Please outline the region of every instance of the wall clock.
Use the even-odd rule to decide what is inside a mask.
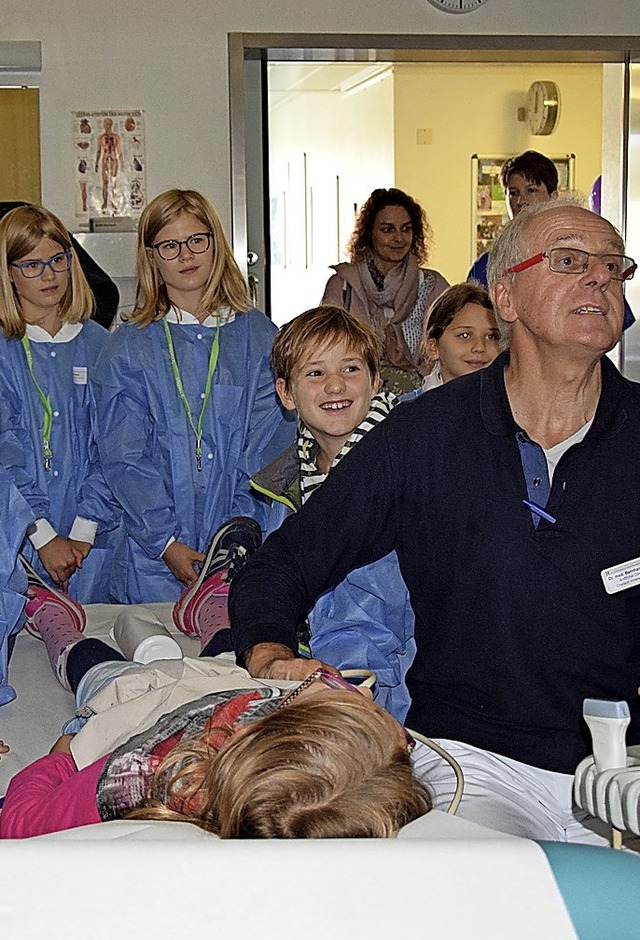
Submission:
[[[488,0],[427,0],[432,6],[444,12],[453,13],[467,13],[478,9],[485,4]]]
[[[551,81],[536,81],[531,84],[528,91],[526,105],[526,115],[529,132],[533,135],[542,136],[551,134],[557,126],[560,115],[560,91],[558,85]]]

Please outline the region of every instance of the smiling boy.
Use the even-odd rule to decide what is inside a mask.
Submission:
[[[381,391],[380,364],[377,342],[372,330],[340,306],[325,304],[305,312],[284,326],[274,341],[270,357],[277,391],[284,408],[298,413],[298,438],[278,457],[254,476],[250,482],[254,490],[271,500],[274,512],[268,531],[277,528],[290,511],[299,509],[323,481],[330,470],[368,430],[385,418],[399,400],[393,393]]]
[[[274,341],[271,357],[277,392],[285,409],[298,412],[298,435],[291,446],[252,478],[251,485],[258,498],[269,501],[272,509],[267,531],[275,531],[289,514],[298,510],[320,486],[329,472],[367,432],[386,417],[398,401],[396,396],[381,389],[379,349],[372,329],[339,306],[323,305],[305,312],[284,326]],[[413,657],[413,616],[394,552],[372,565],[367,565],[349,574],[345,581],[319,599],[309,616],[311,654],[339,668],[368,667],[378,673],[378,702],[402,721],[409,703],[403,677]]]
[[[339,306],[323,305],[303,313],[286,325],[275,339],[271,356],[277,392],[284,407],[299,414],[299,438],[275,463],[285,456],[298,452],[301,462],[296,471],[302,482],[306,477],[302,465],[314,464],[318,473],[324,477],[338,460],[344,447],[366,418],[373,405],[375,409],[374,423],[382,419],[398,401],[392,393],[380,392],[381,384],[378,349],[373,331]],[[302,503],[307,499],[307,488],[303,485]],[[368,426],[360,432],[359,437],[368,430]]]

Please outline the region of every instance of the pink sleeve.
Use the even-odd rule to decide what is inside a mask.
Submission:
[[[64,753],[55,753],[44,756],[27,767],[14,777],[9,786],[0,817],[0,838],[24,838],[100,822],[96,799],[97,783],[107,758],[103,757],[79,772],[71,755]]]

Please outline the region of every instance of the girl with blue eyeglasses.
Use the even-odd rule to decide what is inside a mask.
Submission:
[[[96,359],[109,334],[90,318],[95,303],[64,225],[51,212],[39,206],[27,205],[12,209],[0,222],[0,467],[7,472],[33,512],[36,521],[30,525],[20,550],[43,578],[62,587],[83,603],[107,601],[112,539],[121,512],[108,491],[99,466],[94,436],[95,406],[91,381]]]

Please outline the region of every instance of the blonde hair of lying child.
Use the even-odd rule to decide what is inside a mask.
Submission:
[[[385,838],[395,836],[404,825],[428,812],[433,807],[427,788],[415,777],[407,747],[403,743],[397,722],[384,709],[345,693],[335,693],[329,702],[326,698],[294,702],[229,737],[217,751],[200,740],[177,745],[157,769],[147,800],[128,817],[190,822],[222,838]]]

